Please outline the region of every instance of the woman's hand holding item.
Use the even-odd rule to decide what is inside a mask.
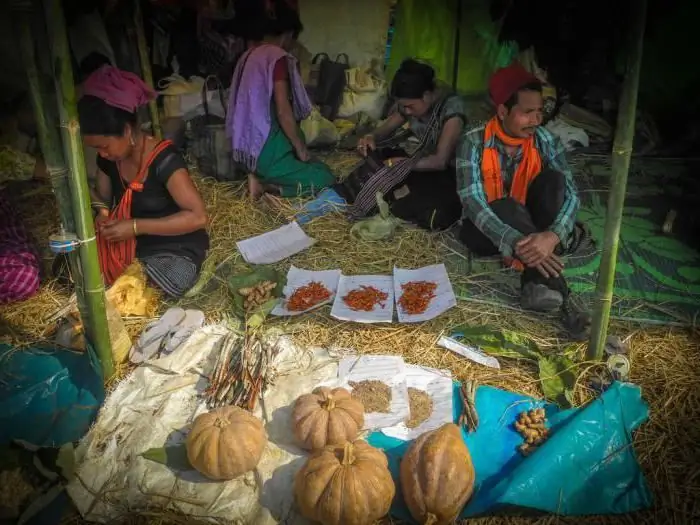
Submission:
[[[366,157],[369,152],[376,149],[376,143],[373,134],[369,134],[362,138],[358,141],[357,148],[361,155]]]
[[[110,242],[115,242],[127,240],[136,237],[136,228],[134,227],[135,221],[131,219],[127,219],[123,220],[106,221],[101,224],[101,233],[106,240]]]

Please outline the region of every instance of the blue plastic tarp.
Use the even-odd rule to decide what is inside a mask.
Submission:
[[[6,444],[14,440],[21,440],[36,446],[47,447],[59,447],[67,443],[77,441],[82,438],[94,420],[105,397],[104,385],[98,362],[92,350],[81,353],[49,346],[16,349],[8,345],[0,345],[0,444]]]
[[[498,514],[514,507],[564,515],[588,515],[621,514],[648,508],[652,505],[652,496],[634,454],[631,433],[648,418],[648,407],[642,399],[640,387],[626,383],[614,383],[602,396],[584,407],[565,410],[522,395],[486,386],[479,387],[476,394],[476,406],[480,421],[477,431],[468,435],[463,429],[463,437],[470,451],[476,474],[474,495],[461,514],[462,518]],[[533,454],[525,459],[516,449],[523,441],[513,426],[521,411],[544,407],[551,430],[550,438]],[[392,507],[392,515],[414,524],[401,496],[398,480],[399,461],[410,444],[375,431],[368,438],[369,443],[385,451],[389,459],[390,468],[397,483],[397,496]],[[458,384],[454,387],[454,416],[456,421],[462,409]]]

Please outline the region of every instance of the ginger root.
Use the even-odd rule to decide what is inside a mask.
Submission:
[[[526,457],[532,454],[549,437],[549,431],[546,425],[546,414],[544,408],[540,408],[520,413],[514,425],[515,429],[523,438],[524,442],[518,448],[521,454]]]
[[[263,281],[253,286],[240,288],[237,293],[243,297],[244,297],[244,310],[249,311],[261,306],[271,299],[273,290],[276,288],[277,284],[270,281]]]

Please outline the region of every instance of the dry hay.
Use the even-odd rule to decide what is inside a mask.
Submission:
[[[700,359],[699,334],[677,329],[666,331],[656,329],[634,332],[631,339],[632,380],[641,386],[644,397],[650,406],[650,420],[634,435],[635,450],[656,499],[655,509],[628,517],[546,518],[486,518],[469,522],[485,525],[520,525],[537,523],[618,524],[692,523],[700,520],[700,457],[697,444],[700,440]],[[556,320],[544,317],[530,317],[510,307],[458,301],[458,306],[433,321],[417,325],[360,326],[331,319],[327,307],[292,320],[270,319],[270,325],[285,328],[302,345],[336,350],[353,349],[361,353],[400,355],[409,363],[451,370],[457,380],[475,379],[479,382],[537,397],[541,396],[536,366],[522,361],[502,360],[502,370],[494,370],[479,366],[436,346],[439,336],[457,325],[492,325],[517,331],[532,337],[545,351],[560,351],[563,347],[580,358],[584,345],[568,346],[558,338]],[[276,266],[285,274],[291,264],[306,269],[339,268],[348,274],[369,273],[390,274],[394,266],[413,268],[444,261],[447,251],[441,236],[402,227],[392,239],[381,242],[358,241],[350,236],[347,221],[338,214],[311,221],[304,229],[318,241],[315,246]],[[273,229],[285,223],[289,210],[271,208],[264,203],[252,203],[244,197],[243,184],[224,184],[197,178],[196,182],[207,205],[210,218],[211,249],[209,257],[211,263],[230,262],[230,274],[249,269],[236,250],[235,242]],[[180,304],[196,306],[204,310],[210,322],[222,320],[231,315],[231,301],[223,285],[214,293],[183,300]],[[575,402],[584,403],[595,395],[587,388],[586,373],[595,371],[600,365],[583,363],[583,373],[575,389]],[[43,311],[57,301],[49,286],[34,299],[39,305],[33,311]],[[17,322],[30,316],[32,309],[26,305],[16,305],[12,319]],[[473,276],[450,274],[453,283],[468,287],[476,285]],[[183,523],[178,519],[158,518],[146,512],[150,523]],[[613,332],[624,336],[634,329],[629,325],[618,324],[612,327]],[[130,327],[136,332],[145,320],[134,320]],[[0,313],[8,321],[10,314],[6,307]],[[136,515],[131,523],[146,523]]]

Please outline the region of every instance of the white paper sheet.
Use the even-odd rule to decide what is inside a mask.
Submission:
[[[472,361],[491,368],[500,369],[500,362],[494,357],[486,354],[476,347],[463,344],[456,340],[442,335],[436,344]]]
[[[392,276],[374,275],[368,275],[344,276],[339,277],[338,291],[331,312],[331,316],[337,319],[362,323],[376,323],[380,322],[391,323],[393,318],[394,293]],[[348,294],[351,290],[364,286],[372,286],[388,294],[386,301],[381,305],[376,305],[374,309],[369,312],[352,310],[343,302],[343,297]]]
[[[338,288],[338,284],[341,274],[341,270],[332,270],[314,271],[296,268],[295,266],[291,266],[288,272],[285,286],[283,291],[284,297],[272,311],[272,315],[281,316],[296,316],[332,302],[336,294]],[[319,303],[311,308],[303,311],[289,311],[286,307],[286,302],[291,295],[296,289],[315,281],[319,282],[325,286],[331,293],[330,298],[326,301]]]
[[[382,433],[388,436],[407,441],[417,438],[424,433],[438,428],[447,423],[453,422],[453,386],[451,374],[448,370],[441,370],[406,364],[405,369],[405,376],[407,388],[414,388],[425,391],[431,397],[433,404],[432,411],[429,417],[415,428],[408,428],[403,421],[397,425],[382,429]]]
[[[237,247],[246,262],[253,264],[271,264],[283,260],[312,246],[316,241],[305,234],[296,221],[279,228],[254,237],[237,242]]]
[[[375,356],[346,357],[339,362],[337,385],[352,390],[348,382],[359,382],[367,380],[375,380],[382,381],[390,387],[392,396],[389,413],[373,413],[365,414],[365,424],[363,430],[377,430],[396,425],[406,419],[409,415],[409,403],[405,372],[406,366],[401,357],[391,356]]]
[[[444,264],[437,264],[413,270],[394,268],[394,289],[398,318],[400,323],[414,323],[432,320],[456,305],[456,298]],[[425,281],[437,283],[434,297],[425,312],[413,315],[403,312],[399,304],[402,293],[402,285],[414,281]]]

